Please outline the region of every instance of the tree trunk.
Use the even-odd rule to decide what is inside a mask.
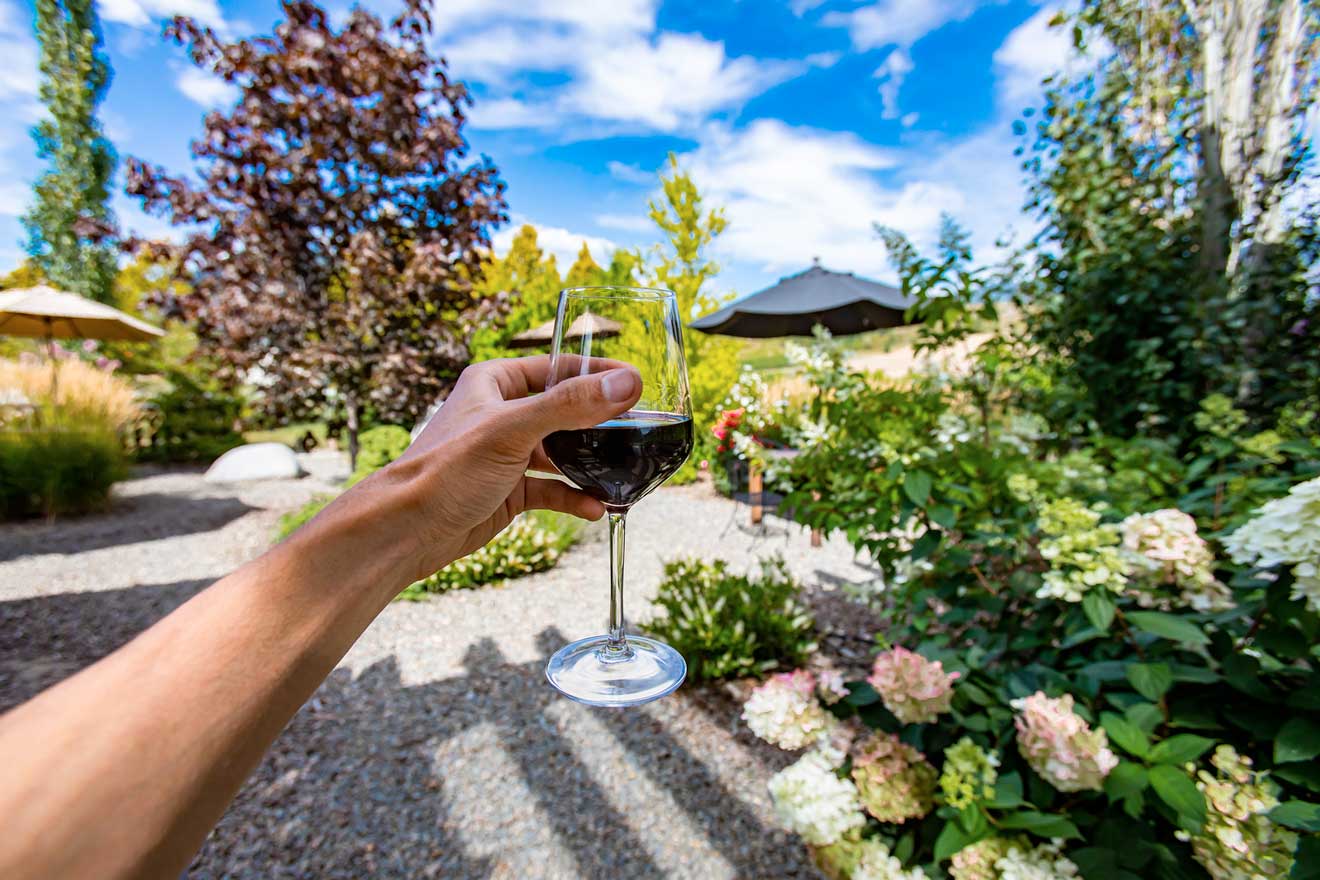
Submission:
[[[345,399],[346,417],[346,428],[348,436],[348,449],[350,460],[350,470],[355,472],[359,448],[358,443],[359,421],[358,405],[356,399],[348,395]]]

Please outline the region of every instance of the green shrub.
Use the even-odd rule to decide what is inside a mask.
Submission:
[[[359,451],[354,474],[369,474],[388,464],[400,456],[409,447],[410,435],[407,430],[398,426],[389,425],[373,428],[362,433],[359,439]]]
[[[242,412],[242,398],[207,380],[199,380],[181,370],[173,370],[168,373],[169,388],[153,396],[148,407],[149,416],[147,420],[153,427],[146,443],[137,449],[137,457],[142,461],[175,462],[211,461],[245,441],[234,428]]]
[[[550,569],[556,565],[565,550],[577,542],[581,529],[580,520],[556,512],[538,510],[524,513],[485,546],[425,579],[409,586],[399,598],[419,599],[428,594],[495,583]],[[276,530],[275,540],[282,541],[318,514],[334,500],[336,496],[318,496],[300,508],[281,517]]]
[[[838,718],[875,730],[845,754],[814,752],[770,784],[778,813],[809,842],[831,876],[859,878],[852,859],[859,847],[935,877],[1009,877],[1009,870],[974,873],[1016,847],[1021,858],[1050,864],[1051,876],[1184,878],[1313,876],[1320,859],[1313,832],[1320,828],[1320,599],[1314,548],[1320,545],[1320,438],[1299,435],[1291,420],[1255,434],[1224,399],[1204,400],[1184,442],[1078,434],[1067,441],[969,385],[987,376],[979,370],[964,381],[942,377],[898,390],[852,374],[829,378],[828,431],[791,464],[789,503],[801,523],[842,534],[884,571],[886,625],[871,675],[855,682],[817,681],[806,670],[767,681],[746,706],[748,725],[759,737],[794,750],[816,741]],[[836,802],[855,793],[859,809],[825,819],[803,792],[827,787]]]
[[[283,540],[318,514],[334,500],[336,496],[332,495],[322,495],[313,498],[297,510],[282,515],[278,522],[275,535],[276,542]]]
[[[88,512],[106,506],[112,484],[124,475],[125,467],[123,448],[117,435],[109,429],[81,429],[58,425],[30,426],[0,431],[0,517],[17,517]]]
[[[483,586],[550,569],[556,565],[564,551],[578,540],[582,522],[572,517],[554,512],[537,510],[524,513],[485,546],[451,564],[430,577],[409,586],[401,598],[416,599],[426,594]]]
[[[751,675],[802,662],[815,649],[813,617],[799,600],[800,588],[779,558],[762,561],[759,577],[732,574],[725,561],[678,560],[666,564],[656,603],[665,613],[650,622],[647,630],[679,651],[687,661],[692,679],[712,679]]]

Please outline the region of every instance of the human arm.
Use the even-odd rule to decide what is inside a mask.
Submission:
[[[347,492],[287,541],[207,589],[116,652],[0,718],[0,750],[8,765],[0,780],[0,811],[7,831],[0,839],[0,877],[177,877],[274,738],[380,611],[403,587],[486,543],[523,509],[550,508],[596,520],[605,512],[599,503],[559,481],[526,477],[528,467],[546,468],[539,440],[555,429],[593,425],[626,410],[640,395],[640,378],[631,370],[617,369],[569,380],[536,398],[546,379],[547,357],[481,364],[466,371],[445,406],[403,457]]]

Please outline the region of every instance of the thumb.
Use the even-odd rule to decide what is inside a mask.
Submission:
[[[513,401],[515,429],[530,443],[535,443],[554,431],[590,427],[625,412],[639,400],[642,389],[641,375],[633,368],[621,368],[568,379],[557,384],[544,393],[534,397]]]

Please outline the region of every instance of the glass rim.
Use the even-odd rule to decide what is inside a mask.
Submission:
[[[652,301],[673,300],[676,296],[674,292],[668,289],[617,285],[599,285],[565,288],[560,291],[561,298],[590,299],[604,299]]]

